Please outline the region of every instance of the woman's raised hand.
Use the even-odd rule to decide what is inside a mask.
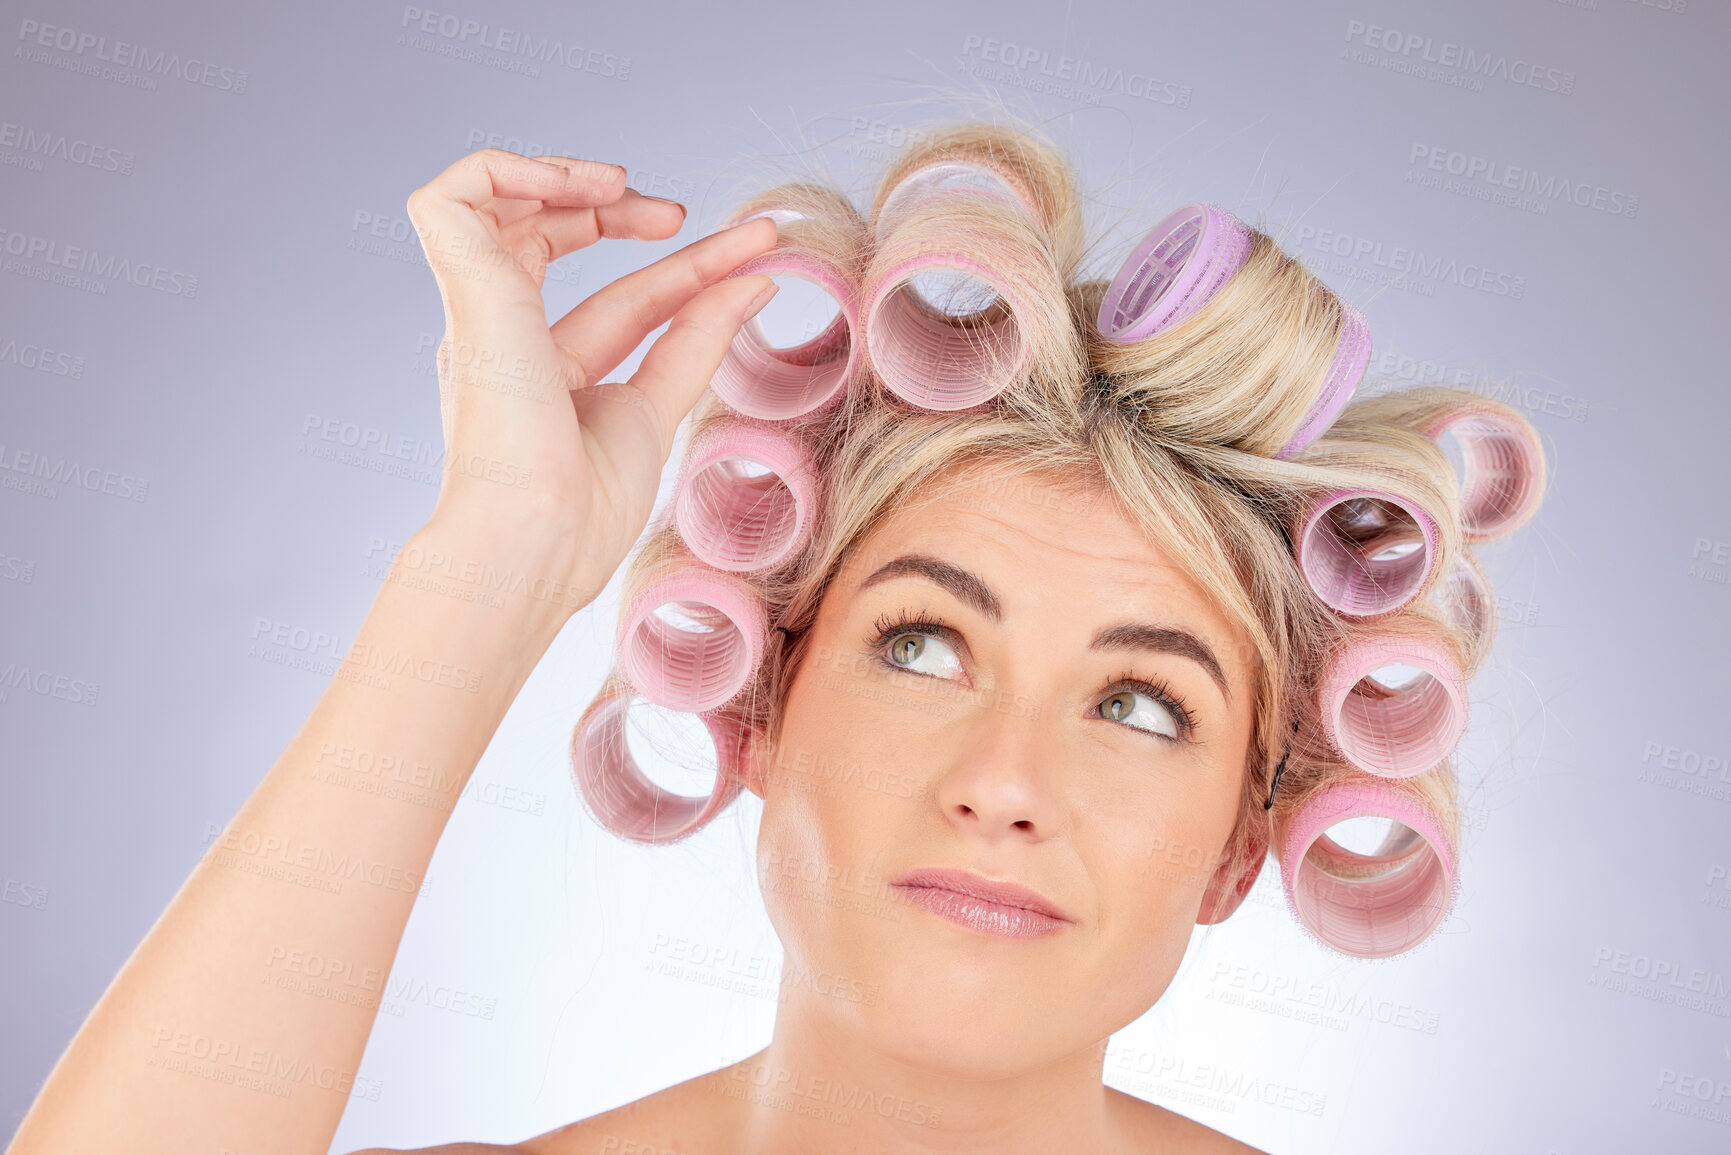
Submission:
[[[522,543],[525,556],[552,557],[559,572],[537,575],[576,594],[560,600],[573,611],[597,596],[646,526],[678,424],[695,405],[740,327],[774,295],[775,283],[765,276],[728,277],[740,264],[774,247],[775,222],[764,218],[716,233],[604,286],[549,327],[541,291],[548,263],[604,237],[660,240],[675,235],[685,219],[682,206],[631,191],[618,165],[556,157],[533,158],[487,148],[459,160],[409,197],[407,207],[442,296],[447,331],[437,353],[446,465],[432,521],[461,536],[466,526]],[[670,322],[627,384],[603,380],[663,322]]]

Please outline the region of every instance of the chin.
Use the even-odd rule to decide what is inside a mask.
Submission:
[[[831,969],[861,976],[868,998],[855,1002],[824,998],[822,1013],[872,1050],[916,1068],[967,1077],[1002,1077],[1022,1073],[1094,1041],[1102,1040],[1115,1026],[1093,1022],[1101,1010],[1091,997],[1085,1006],[1076,1005],[1076,992],[1090,989],[1076,977],[1090,969],[1075,957],[1075,928],[1038,940],[999,939],[950,928],[920,910],[908,909],[900,920],[877,927],[852,927]]]

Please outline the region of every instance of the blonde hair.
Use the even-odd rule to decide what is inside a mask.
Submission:
[[[1328,740],[1319,713],[1319,688],[1335,657],[1366,636],[1406,635],[1441,646],[1469,676],[1486,657],[1494,628],[1482,571],[1469,557],[1460,480],[1432,433],[1441,417],[1464,408],[1497,418],[1538,444],[1526,419],[1508,405],[1466,391],[1424,387],[1353,400],[1325,433],[1286,461],[1271,456],[1299,430],[1334,356],[1346,305],[1260,228],[1241,269],[1196,312],[1155,336],[1122,344],[1103,337],[1095,322],[1108,282],[1079,279],[1085,250],[1080,197],[1070,167],[1056,147],[1029,130],[965,122],[924,135],[890,164],[865,220],[841,194],[810,184],[784,185],[750,198],[730,219],[793,205],[804,217],[782,222],[780,246],[816,253],[859,283],[861,301],[882,290],[887,270],[910,252],[956,248],[999,275],[1018,335],[1032,349],[1024,370],[988,403],[952,413],[921,408],[888,389],[863,356],[836,401],[775,427],[810,451],[823,482],[815,527],[798,554],[770,570],[738,575],[761,599],[774,630],[750,683],[719,710],[774,749],[789,686],[808,653],[819,606],[849,551],[891,512],[934,497],[938,475],[994,462],[1049,479],[1057,492],[1094,493],[1101,490],[1245,630],[1254,654],[1255,706],[1239,815],[1223,855],[1236,869],[1260,860],[1312,794],[1358,772]],[[1345,489],[1392,494],[1425,511],[1436,525],[1435,562],[1418,596],[1393,613],[1358,618],[1335,613],[1314,594],[1295,558],[1295,528],[1320,498]],[[900,214],[882,237],[873,228],[886,199],[909,175],[948,159],[996,172],[1026,212],[995,198],[959,196],[927,200]],[[693,561],[671,518],[653,524],[626,567],[623,607],[667,570]],[[1384,785],[1417,801],[1454,846],[1461,825],[1453,766],[1443,765]],[[737,415],[711,391],[693,409],[688,441]],[[632,691],[616,667],[590,709]],[[1272,810],[1264,810],[1276,761],[1289,749]],[[980,341],[989,369],[1001,366],[1003,345]],[[1368,680],[1357,691],[1373,697],[1391,692]],[[963,335],[982,319],[951,318]],[[987,321],[1007,320],[1002,303]]]

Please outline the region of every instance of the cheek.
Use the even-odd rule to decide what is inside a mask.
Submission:
[[[1179,834],[1179,826],[1162,826],[1151,832],[1144,826],[1117,848],[1117,854],[1093,854],[1088,873],[1097,880],[1099,900],[1097,932],[1085,963],[1090,974],[1076,976],[1098,1002],[1098,1012],[1113,1023],[1131,1021],[1152,1006],[1166,992],[1188,949],[1206,886],[1210,880],[1213,848],[1202,850],[1190,846],[1196,839]]]
[[[782,721],[780,742],[765,761],[765,798],[758,845],[759,880],[767,912],[790,957],[813,963],[856,936],[846,931],[848,919],[864,911],[886,917],[898,913],[884,877],[883,860],[889,849],[901,844],[921,802],[922,786],[889,752],[902,747],[886,737],[887,716],[870,701],[848,691],[851,679],[807,666],[791,688]]]
[[[1237,795],[1222,788],[1184,789],[1169,784],[1155,799],[1140,791],[1124,791],[1110,812],[1090,815],[1091,821],[1078,827],[1079,853],[1099,892],[1103,939],[1115,953],[1140,950],[1172,955],[1174,964],[1187,945],[1205,894],[1218,868],[1237,812]]]

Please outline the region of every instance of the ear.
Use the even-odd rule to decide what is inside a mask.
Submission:
[[[1248,864],[1242,864],[1235,870],[1231,860],[1221,863],[1207,885],[1196,921],[1197,925],[1212,925],[1223,921],[1235,912],[1257,880],[1267,856],[1267,842],[1259,837],[1254,842],[1252,856]]]
[[[763,749],[765,744],[754,730],[746,728],[740,742],[738,773],[744,787],[762,800],[765,796],[766,777],[763,763]]]

